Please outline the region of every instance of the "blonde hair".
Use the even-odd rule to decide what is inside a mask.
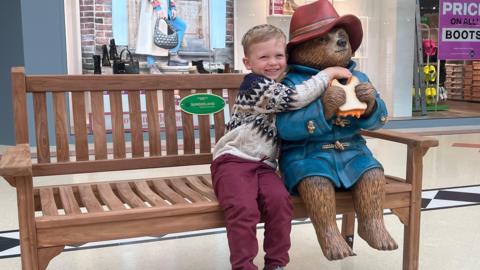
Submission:
[[[242,44],[245,56],[247,55],[250,47],[254,44],[262,42],[268,41],[275,38],[280,39],[286,40],[286,36],[283,31],[276,27],[272,25],[268,24],[264,24],[255,26],[246,32],[242,39]]]

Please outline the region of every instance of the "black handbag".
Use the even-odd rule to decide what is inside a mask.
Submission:
[[[174,28],[169,21],[163,18],[157,18],[154,29],[154,44],[160,48],[169,49],[175,48],[178,44],[178,37],[177,33]],[[167,23],[168,29],[167,33],[162,32],[159,28],[159,24],[160,20],[164,20]]]
[[[113,73],[116,74],[139,74],[140,69],[139,68],[139,64],[138,59],[133,58],[132,54],[131,53],[128,49],[129,48],[126,48],[121,51],[119,58],[114,60],[113,65]],[[126,53],[126,57],[124,60],[122,57],[125,51]]]

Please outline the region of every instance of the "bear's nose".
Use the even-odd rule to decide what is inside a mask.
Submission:
[[[346,46],[347,42],[345,39],[341,39],[337,40],[337,45],[340,47],[344,48]]]

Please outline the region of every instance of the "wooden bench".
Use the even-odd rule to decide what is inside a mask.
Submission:
[[[84,75],[26,76],[23,68],[12,68],[12,77],[16,145],[5,152],[0,162],[0,173],[17,192],[22,269],[45,269],[52,258],[60,254],[66,245],[124,238],[158,235],[219,227],[224,226],[223,216],[213,193],[210,175],[198,175],[117,181],[102,178],[100,182],[49,186],[41,186],[36,176],[47,176],[208,164],[212,161],[211,147],[225,132],[225,116],[223,111],[210,116],[195,116],[175,111],[176,95],[183,97],[191,94],[211,92],[227,99],[227,108],[231,108],[243,76],[237,74],[197,75]],[[368,136],[392,141],[408,145],[406,179],[388,177],[385,207],[393,210],[404,224],[404,269],[418,269],[422,172],[422,159],[429,147],[437,146],[438,141],[428,138],[384,130],[377,132],[364,132]],[[343,214],[342,233],[353,245],[354,214],[350,192],[338,192],[337,197],[337,212]],[[304,206],[299,198],[293,197],[296,218],[306,217]],[[33,122],[36,146],[29,146],[28,120]],[[27,100],[33,98],[34,119],[28,119]],[[104,97],[109,97],[110,113],[104,114]],[[163,100],[163,114],[159,114],[159,102]],[[54,127],[55,133],[48,131],[49,122]],[[52,108],[47,108],[47,100],[51,100]],[[123,124],[128,115],[129,127]],[[69,97],[73,105],[69,107]],[[127,103],[129,110],[124,112]]]

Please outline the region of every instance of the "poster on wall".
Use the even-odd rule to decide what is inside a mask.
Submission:
[[[438,58],[442,60],[467,60],[480,59],[480,0],[440,0],[439,21],[439,31]]]

